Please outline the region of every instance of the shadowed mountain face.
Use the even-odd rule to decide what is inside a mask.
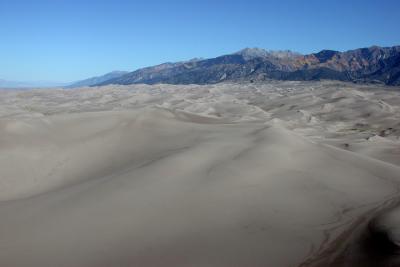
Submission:
[[[236,53],[209,59],[197,59],[185,62],[167,63],[134,71],[118,77],[112,78],[93,85],[121,84],[125,85],[142,83],[147,84],[163,83],[176,84],[207,84],[225,81],[248,80],[260,81],[268,79],[289,80],[315,80],[326,79],[359,82],[376,82],[391,85],[400,85],[400,46],[388,47],[374,47],[364,48],[342,52],[327,50],[323,50],[317,53],[307,55],[303,55],[289,51],[269,51],[258,48],[246,48]]]

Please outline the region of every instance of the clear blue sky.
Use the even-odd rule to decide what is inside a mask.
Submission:
[[[186,60],[195,57],[212,57],[233,52],[245,47],[259,47],[269,49],[289,49],[304,53],[316,52],[322,49],[345,50],[373,45],[388,46],[400,44],[400,0],[303,0],[253,1],[185,0],[146,1],[110,0],[0,0],[0,78],[11,80],[38,80],[71,81],[105,73],[114,70],[131,70],[168,61]]]

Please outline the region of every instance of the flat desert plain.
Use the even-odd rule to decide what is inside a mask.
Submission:
[[[65,267],[192,266],[287,267],[399,266],[400,228],[400,157],[400,88],[324,81],[318,82],[274,82],[261,83],[224,83],[213,85],[142,85],[83,88],[74,90],[40,89],[23,91],[7,90],[0,91],[0,267]]]

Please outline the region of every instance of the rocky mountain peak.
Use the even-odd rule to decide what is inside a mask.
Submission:
[[[256,58],[266,58],[287,59],[293,59],[298,57],[302,55],[301,54],[290,50],[267,50],[260,48],[255,47],[253,48],[246,48],[239,51],[233,54],[241,55],[246,60],[250,60]]]

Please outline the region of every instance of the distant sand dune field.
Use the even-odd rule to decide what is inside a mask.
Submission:
[[[205,266],[281,267],[364,266],[399,266],[400,226],[400,213],[397,209],[400,199],[400,90],[396,87],[366,86],[335,82],[275,82],[261,84],[224,84],[201,86],[146,85],[114,86],[68,90],[0,91],[0,266],[15,267]]]

